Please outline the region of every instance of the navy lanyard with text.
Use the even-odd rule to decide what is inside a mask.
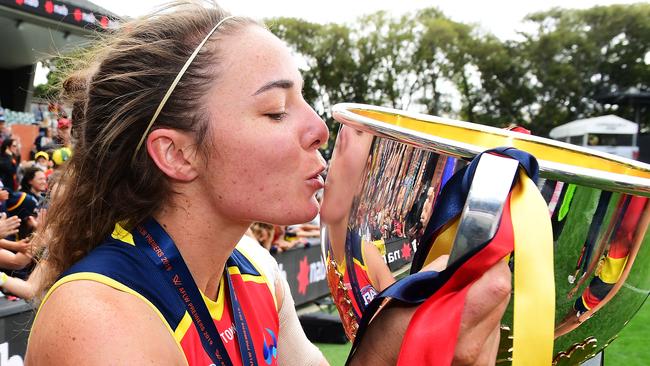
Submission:
[[[194,323],[204,349],[215,365],[230,366],[232,363],[214,322],[195,282],[179,251],[171,238],[155,220],[149,219],[144,224],[138,225],[132,233],[137,247],[148,256],[178,294],[185,306]],[[224,283],[229,290],[233,321],[236,329],[238,343],[243,365],[257,366],[257,361],[248,326],[241,307],[234,291],[228,270],[226,268]],[[231,264],[229,259],[226,267]]]

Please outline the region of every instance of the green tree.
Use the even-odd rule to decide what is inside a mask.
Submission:
[[[647,61],[650,50],[650,4],[600,6],[584,10],[554,9],[528,16],[527,20],[536,26],[535,30],[526,34],[521,46],[532,76],[535,101],[531,104],[535,112],[531,116],[531,124],[539,134],[546,134],[552,127],[575,119],[608,113],[615,113],[629,119],[634,119],[631,109],[627,106],[619,109],[612,106],[603,106],[595,101],[597,97],[611,92],[624,91],[633,88],[646,91],[650,89],[650,66]],[[646,112],[641,125],[649,126],[650,116]]]

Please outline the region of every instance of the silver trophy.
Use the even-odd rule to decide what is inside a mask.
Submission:
[[[481,152],[495,147],[510,146],[534,155],[538,159],[540,178],[536,184],[547,205],[552,227],[555,304],[553,365],[577,365],[597,355],[613,340],[641,306],[650,292],[650,245],[645,244],[650,220],[650,166],[645,164],[573,145],[512,131],[391,109],[357,104],[339,104],[334,107],[334,118],[342,123],[328,171],[321,212],[323,256],[328,268],[328,283],[348,337],[354,339],[365,309],[377,294],[408,274],[414,254],[424,245],[423,237],[442,188],[451,176]],[[450,264],[494,234],[517,167],[513,160],[483,154],[477,169],[451,246],[430,246],[428,255],[432,258],[448,253]],[[511,363],[513,313],[511,306],[504,316],[498,364]]]

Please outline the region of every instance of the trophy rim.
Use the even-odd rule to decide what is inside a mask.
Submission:
[[[343,124],[382,137],[393,139],[420,148],[464,159],[470,159],[489,148],[498,146],[484,147],[461,141],[453,140],[381,121],[354,112],[360,110],[392,115],[401,116],[423,122],[466,129],[499,136],[505,140],[503,146],[513,145],[506,143],[519,140],[536,144],[545,149],[556,149],[580,154],[586,158],[603,159],[615,165],[630,169],[650,177],[650,165],[592,149],[542,137],[530,135],[484,125],[384,107],[355,103],[339,103],[332,107],[333,118]],[[608,190],[650,197],[650,179],[637,176],[573,165],[538,158],[541,178],[557,180]]]

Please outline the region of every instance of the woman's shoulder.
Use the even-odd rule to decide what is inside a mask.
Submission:
[[[128,238],[112,236],[62,274],[60,278],[53,286],[52,291],[70,282],[85,281],[94,282],[117,291],[129,294],[145,303],[156,312],[171,329],[175,329],[184,316],[185,307],[173,288],[157,273],[158,270],[150,259],[145,255],[134,245],[129,242]]]
[[[83,364],[142,364],[146,362],[156,364],[183,364],[184,360],[178,347],[174,346],[175,342],[173,336],[156,315],[153,309],[133,295],[94,281],[73,281],[62,285],[52,292],[39,311],[34,323],[30,337],[26,359],[27,363],[64,365]],[[155,339],[157,342],[143,342],[144,339]]]
[[[236,250],[243,254],[247,259],[267,277],[272,284],[276,281],[279,274],[278,264],[274,257],[270,254],[268,250],[263,247],[254,239],[246,235],[244,235],[237,244]]]

